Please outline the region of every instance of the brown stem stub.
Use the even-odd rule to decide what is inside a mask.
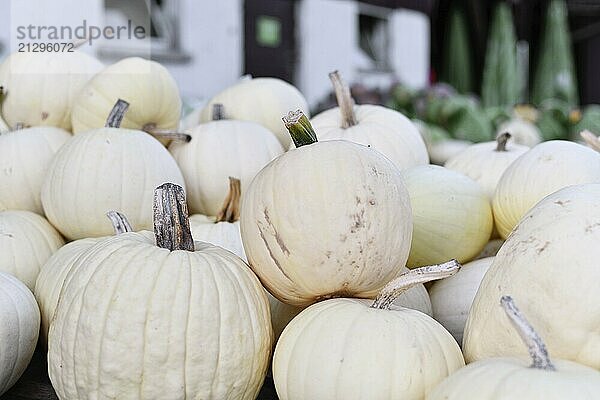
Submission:
[[[345,129],[357,124],[354,112],[354,100],[352,99],[349,87],[344,83],[338,71],[337,70],[329,73],[329,77],[333,85],[338,105],[339,106],[342,119],[341,123],[341,127]]]
[[[184,250],[193,252],[195,248],[190,228],[185,192],[181,186],[171,183],[164,183],[155,189],[154,196],[154,230],[157,246],[173,251],[178,250]]]
[[[212,107],[212,120],[214,121],[221,120],[225,119],[225,112],[224,105],[219,103],[215,103]]]
[[[504,132],[504,133],[499,134],[496,139],[497,144],[496,151],[500,152],[501,151],[507,151],[506,148],[508,140],[510,139],[512,135],[508,132]]]
[[[115,235],[117,235],[128,232],[132,232],[133,230],[128,220],[125,215],[117,211],[112,210],[114,211],[110,211],[106,214],[112,223]]]
[[[105,127],[119,128],[126,112],[129,107],[129,104],[126,100],[118,99],[110,112],[106,122]]]
[[[222,207],[218,213],[216,217],[216,222],[228,222],[232,223],[239,220],[240,207],[241,189],[241,183],[239,179],[231,177],[229,177],[229,191],[227,197],[226,197]]]
[[[157,128],[157,125],[154,123],[149,123],[143,126],[142,130],[158,139],[163,139],[187,143],[191,141],[192,137],[188,134],[171,130]]]
[[[442,279],[453,275],[457,273],[461,267],[461,263],[454,259],[445,263],[422,267],[411,270],[404,273],[384,286],[375,299],[370,308],[385,309],[389,309],[398,296],[415,285],[425,283],[434,280]]]
[[[532,363],[531,368],[547,370],[552,371],[556,370],[550,359],[544,342],[529,322],[516,306],[511,296],[502,296],[500,301],[501,305],[512,324],[523,341],[528,348],[529,353],[532,359]]]

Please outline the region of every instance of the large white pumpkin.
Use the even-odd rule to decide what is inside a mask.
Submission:
[[[41,202],[41,188],[48,168],[55,154],[61,146],[71,138],[70,134],[63,129],[52,127],[35,127],[11,132],[0,135],[0,209],[27,210],[43,215],[43,210]]]
[[[185,179],[190,211],[211,216],[216,216],[228,192],[228,177],[232,176],[241,180],[242,189],[246,188],[257,173],[274,158],[283,153],[283,149],[277,139],[269,130],[254,122],[227,120],[219,120],[202,124],[189,131],[192,139],[189,143],[174,143],[170,145],[169,150],[179,165]]]
[[[0,396],[15,384],[27,367],[32,357],[37,344],[40,321],[40,315],[35,299],[29,289],[21,282],[10,274],[0,272]]]
[[[412,167],[402,172],[410,197],[413,214],[413,228],[412,243],[407,264],[410,268],[442,262],[450,258],[455,258],[461,262],[469,262],[484,248],[490,237],[493,225],[493,219],[489,201],[482,188],[470,178],[460,173],[439,166],[429,165]]]
[[[600,359],[598,351],[600,347],[600,292],[598,286],[600,271],[597,261],[600,257],[600,184],[584,184],[565,188],[545,198],[528,212],[501,248],[484,278],[474,300],[466,325],[463,346],[466,358],[469,362],[489,357],[521,355],[526,354],[517,335],[509,329],[509,323],[498,304],[498,299],[507,292],[518,300],[521,308],[544,338],[550,351],[555,357],[574,361],[600,369]]]
[[[365,146],[346,141],[327,141],[315,143],[315,136],[306,117],[301,113],[286,117],[295,136],[307,135],[306,144],[281,155],[260,171],[243,195],[240,223],[244,248],[250,264],[267,289],[282,302],[298,306],[306,306],[316,301],[332,297],[372,297],[388,281],[397,276],[405,265],[411,240],[412,216],[408,194],[398,169],[380,153]]]
[[[260,282],[244,262],[230,252],[206,243],[194,242],[189,231],[183,190],[170,183],[158,187],[155,202],[155,236],[144,233],[126,233],[99,241],[80,257],[66,279],[49,333],[49,377],[61,400],[156,399],[255,399],[265,377],[272,343],[268,301]]]
[[[14,128],[19,124],[27,126],[54,126],[71,131],[71,111],[81,90],[91,77],[101,70],[103,66],[98,60],[86,54],[76,51],[72,52],[12,53],[0,66],[0,84],[6,93],[2,106],[2,115],[7,124]]]
[[[33,290],[37,277],[42,266],[50,256],[64,244],[62,237],[45,219],[37,214],[27,211],[1,211],[0,216],[0,271],[7,272],[15,276]]]
[[[506,238],[528,210],[544,197],[566,186],[584,183],[600,182],[600,154],[585,146],[567,141],[554,140],[541,143],[517,159],[508,167],[498,183],[493,199],[493,212],[497,230],[502,238]]]
[[[304,400],[308,399],[331,400],[354,400],[421,399],[447,376],[464,365],[463,357],[455,340],[438,322],[421,312],[391,305],[398,292],[405,289],[413,283],[430,280],[423,271],[410,271],[392,283],[394,289],[383,289],[385,294],[374,301],[344,298],[327,300],[310,306],[293,319],[284,330],[276,346],[273,362],[273,377],[279,400]]]
[[[207,122],[212,120],[213,104],[223,104],[225,111],[225,118],[230,119],[248,121],[259,123],[274,133],[284,148],[288,148],[291,142],[290,138],[281,118],[291,110],[301,109],[308,116],[309,108],[304,96],[292,85],[282,80],[275,78],[256,78],[254,79],[245,79],[219,93],[210,100],[201,112],[200,122]]]

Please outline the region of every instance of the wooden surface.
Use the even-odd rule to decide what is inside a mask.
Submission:
[[[0,400],[56,400],[58,399],[50,383],[47,373],[46,353],[38,346],[29,366],[20,379],[9,391],[2,396],[0,396]],[[258,397],[258,400],[277,400],[276,393],[271,379],[268,377]]]

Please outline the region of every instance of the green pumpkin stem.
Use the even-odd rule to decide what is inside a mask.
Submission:
[[[502,152],[508,151],[506,149],[506,148],[508,140],[510,139],[512,135],[507,132],[505,132],[497,136],[496,140],[497,144],[495,151]]]
[[[106,122],[105,127],[119,128],[121,124],[125,114],[129,107],[129,104],[126,100],[118,99],[110,112]]]
[[[425,283],[431,281],[445,278],[453,275],[457,273],[461,267],[461,263],[454,259],[444,263],[413,269],[402,274],[384,286],[375,299],[370,308],[383,309],[389,309],[396,299],[403,293],[415,285]]]
[[[116,236],[117,235],[128,232],[132,232],[133,230],[128,220],[125,215],[119,212],[113,210],[106,213],[112,224]]]
[[[154,196],[154,230],[157,246],[173,251],[178,250],[183,250],[193,252],[195,249],[190,227],[186,199],[184,190],[181,186],[171,183],[164,183],[155,189]]]
[[[329,73],[329,77],[332,83],[342,119],[341,122],[341,127],[345,129],[358,124],[354,113],[354,101],[351,95],[350,88],[345,84],[337,70]]]
[[[287,115],[282,118],[286,128],[287,128],[294,143],[297,149],[302,146],[316,143],[318,140],[315,132],[309,120],[301,110],[298,110],[294,112],[290,111]]]
[[[225,110],[224,105],[219,103],[216,103],[212,105],[212,116],[211,116],[213,121],[216,121],[225,119]]]
[[[238,221],[240,216],[241,181],[238,178],[229,177],[229,191],[227,197],[226,197],[222,206],[216,217],[216,223],[221,222],[228,222],[232,223]]]
[[[500,302],[502,307],[521,338],[527,347],[532,360],[531,368],[553,371],[556,370],[550,359],[549,355],[544,342],[529,322],[516,306],[511,296],[502,296]]]

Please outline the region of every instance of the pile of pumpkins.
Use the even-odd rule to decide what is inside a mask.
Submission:
[[[553,140],[530,147],[513,143],[509,134],[500,134],[496,141],[472,145],[449,159],[444,166],[431,165],[426,145],[417,127],[401,113],[377,105],[356,105],[337,71],[329,74],[340,106],[310,118],[306,101],[296,87],[275,78],[244,79],[215,96],[202,108],[181,121],[181,99],[174,79],[160,63],[131,57],[106,67],[90,56],[77,52],[61,54],[13,54],[0,65],[2,92],[0,158],[0,393],[6,392],[26,370],[39,339],[41,351],[47,351],[49,377],[59,399],[255,399],[268,373],[281,400],[396,399],[597,399],[600,395],[599,269],[594,265],[600,254],[600,141],[589,132],[583,135],[589,145]],[[31,73],[42,65],[45,73]]]

